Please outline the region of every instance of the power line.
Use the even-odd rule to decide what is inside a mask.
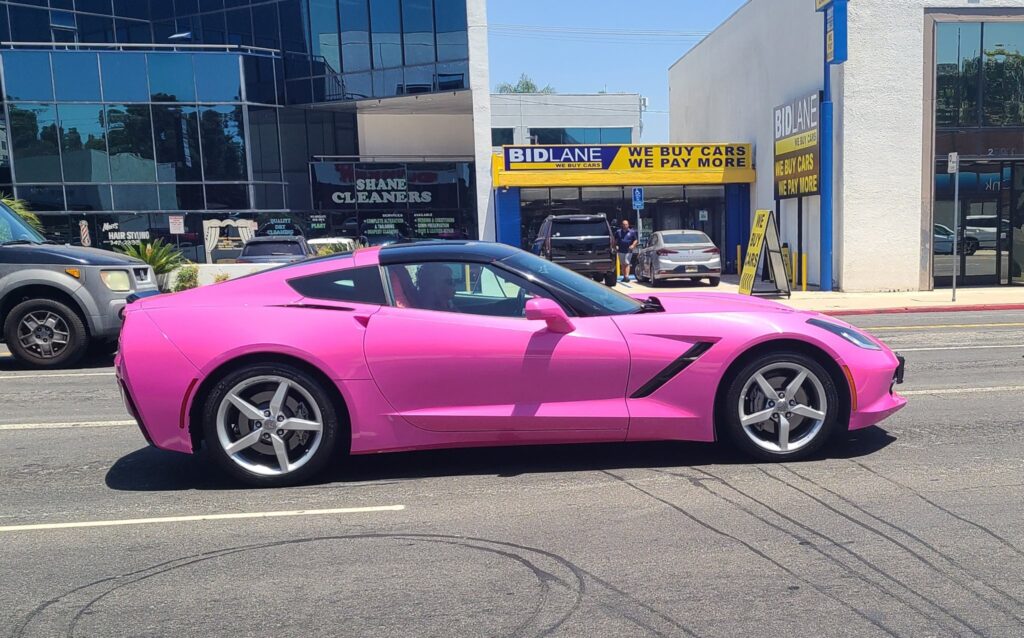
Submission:
[[[550,26],[539,25],[509,24],[494,23],[489,25],[489,29],[493,31],[528,33],[572,34],[594,36],[656,37],[661,38],[702,38],[708,35],[709,31],[679,31],[648,29],[626,29],[587,27]]]

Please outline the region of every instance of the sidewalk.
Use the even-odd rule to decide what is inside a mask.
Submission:
[[[951,302],[951,289],[915,292],[859,293],[809,291],[794,291],[791,298],[776,298],[779,302],[798,309],[819,311],[827,314],[846,315],[885,313],[965,311],[1024,309],[1024,286],[1001,286],[997,287],[971,287],[958,289],[956,302]],[[659,293],[674,292],[738,292],[738,277],[726,275],[718,288],[712,288],[705,282],[691,283],[684,281],[671,281],[663,283],[656,289],[632,281],[627,284],[619,283],[615,289],[628,294],[643,292]]]

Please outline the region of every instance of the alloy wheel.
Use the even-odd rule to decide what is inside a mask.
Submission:
[[[813,371],[796,362],[779,362],[767,365],[757,370],[746,382],[740,394],[738,407],[740,424],[747,437],[760,448],[771,453],[792,453],[810,444],[819,434],[827,418],[829,406],[823,384]]]
[[[276,375],[262,375],[246,379],[236,384],[221,400],[216,417],[216,430],[219,444],[230,459],[241,468],[262,476],[282,476],[300,469],[315,455],[323,440],[323,417],[320,409],[310,392],[295,380]]]
[[[71,332],[65,320],[59,314],[46,310],[27,313],[18,325],[18,339],[21,345],[35,356],[44,359],[52,359],[61,355],[69,345]]]

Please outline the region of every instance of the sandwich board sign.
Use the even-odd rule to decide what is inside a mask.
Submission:
[[[757,210],[755,216],[747,251],[742,268],[738,293],[747,295],[758,294],[782,295],[789,297],[791,293],[789,280],[777,228],[773,220],[774,214],[772,210]],[[755,293],[753,289],[763,254],[765,255],[764,271],[768,280],[774,283],[775,290],[760,290]],[[767,245],[767,252],[763,251]]]

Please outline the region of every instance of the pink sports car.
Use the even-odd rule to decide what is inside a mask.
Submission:
[[[904,361],[879,341],[838,320],[755,298],[715,293],[675,293],[630,297],[514,247],[486,242],[445,241],[398,244],[310,260],[178,294],[147,297],[128,304],[115,371],[127,405],[151,445],[190,454],[204,447],[228,474],[253,485],[282,485],[305,481],[343,455],[464,446],[659,440],[711,441],[727,438],[759,460],[792,460],[810,455],[835,434],[876,424],[906,404],[893,388],[902,380]]]

